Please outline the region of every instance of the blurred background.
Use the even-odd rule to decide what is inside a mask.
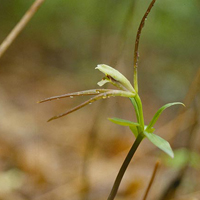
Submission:
[[[106,119],[110,117],[117,117],[133,121],[136,120],[133,108],[130,101],[125,98],[113,98],[99,101],[65,117],[48,123],[46,122],[50,117],[68,110],[86,100],[85,96],[38,104],[37,101],[48,97],[88,89],[99,88],[96,83],[104,76],[95,69],[96,65],[105,63],[119,70],[131,81],[133,77],[133,62],[134,44],[138,26],[150,2],[149,0],[127,0],[123,1],[115,0],[46,0],[33,18],[0,60],[0,194],[0,199],[5,200],[80,200],[94,199],[99,200],[106,199],[121,165],[134,141],[134,137],[129,129],[113,124]],[[199,126],[200,106],[199,102],[200,70],[200,0],[184,0],[178,1],[168,0],[166,1],[157,1],[150,14],[143,30],[140,42],[139,79],[139,91],[144,107],[144,115],[147,124],[156,112],[163,104],[176,101],[180,101],[186,103],[186,108],[175,106],[164,112],[155,127],[157,134],[169,141],[175,151],[175,159],[170,159],[145,139],[141,145],[128,168],[119,190],[116,200],[134,199],[139,200],[143,197],[157,160],[161,163],[148,197],[149,200],[190,199],[199,199],[200,193],[200,160],[199,153],[200,131]],[[34,0],[0,0],[0,44],[32,4]]]

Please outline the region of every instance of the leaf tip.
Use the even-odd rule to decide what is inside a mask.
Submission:
[[[55,116],[51,118],[46,121],[49,122],[53,120],[59,118]]]
[[[172,151],[169,156],[172,158],[174,158],[174,153]]]
[[[37,104],[41,103],[45,102],[46,99],[42,99],[44,100],[40,100],[35,103],[39,103]]]
[[[183,106],[186,107],[184,103],[180,102],[173,102],[175,103],[171,103],[175,105],[178,104]]]

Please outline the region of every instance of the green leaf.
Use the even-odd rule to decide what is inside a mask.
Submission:
[[[137,123],[126,120],[118,118],[109,118],[107,119],[114,123],[122,126],[141,126]]]
[[[136,138],[137,138],[138,134],[138,131],[137,126],[129,126],[130,129]]]
[[[122,119],[118,118],[108,118],[110,121],[116,124],[123,126],[129,126],[130,130],[132,131],[136,138],[138,135],[138,131],[137,127],[141,126],[137,123]]]
[[[174,156],[173,150],[171,148],[170,144],[165,140],[157,135],[153,134],[154,133],[149,133],[145,131],[144,130],[144,134],[152,143],[163,151],[171,157],[173,158]]]
[[[148,131],[156,122],[161,114],[165,109],[174,105],[180,104],[181,105],[185,106],[183,103],[179,102],[175,102],[173,103],[169,103],[163,106],[158,110],[149,124],[146,129],[147,133]]]

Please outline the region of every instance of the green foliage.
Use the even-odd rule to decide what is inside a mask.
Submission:
[[[162,113],[165,109],[174,105],[178,105],[179,104],[184,106],[184,104],[179,102],[169,103],[161,107],[156,113],[152,119],[148,126],[143,126],[144,119],[143,118],[142,104],[138,95],[137,94],[134,98],[130,98],[133,105],[135,109],[136,114],[138,121],[138,123],[132,122],[130,121],[117,118],[109,118],[110,121],[116,124],[123,126],[129,126],[130,130],[131,130],[137,139],[138,135],[138,134],[142,134],[149,139],[150,143],[151,142],[160,149],[173,158],[174,156],[174,154],[169,143],[165,140],[162,138],[158,136],[153,133],[155,130],[153,127],[156,122]]]
[[[157,135],[153,134],[154,133],[149,133],[145,131],[144,130],[144,134],[149,140],[150,141],[156,146],[160,149],[162,150],[171,157],[173,158],[174,156],[174,154],[171,148],[169,143],[165,140]]]
[[[138,128],[140,125],[139,123],[135,123],[127,120],[116,118],[108,118],[110,121],[116,124],[123,126],[128,126],[135,136],[137,139],[138,133]]]
[[[132,126],[131,127],[133,126],[136,127],[141,125],[139,123],[135,123],[130,121],[118,118],[108,118],[110,121],[116,124],[123,126],[130,126],[128,127]]]
[[[137,138],[139,133],[138,134],[138,130],[137,126],[129,126],[130,130],[131,130],[135,137],[136,138]]]
[[[132,104],[135,110],[135,112],[138,122],[139,120],[139,109],[137,104],[135,100],[135,98],[130,98]]]
[[[180,169],[186,166],[187,165],[191,166],[191,167],[199,169],[200,167],[200,156],[197,152],[191,151],[185,148],[181,148],[174,151],[174,155],[175,155],[174,159],[168,158],[170,157],[163,156],[162,159],[165,165],[173,168]]]
[[[147,133],[149,129],[154,126],[154,125],[158,119],[161,114],[165,109],[174,105],[180,104],[184,106],[184,104],[179,102],[175,102],[173,103],[169,103],[163,106],[158,110],[149,124],[146,129]]]
[[[169,143],[165,140],[162,138],[158,136],[153,133],[155,130],[153,127],[153,126],[156,122],[163,111],[167,108],[171,106],[179,104],[183,105],[185,105],[179,102],[174,102],[176,103],[170,103],[163,106],[158,110],[149,124],[150,125],[143,127],[145,128],[141,133],[139,132],[139,128],[141,128],[141,124],[122,119],[116,118],[109,118],[110,121],[116,124],[123,126],[128,126],[135,136],[137,139],[138,134],[143,134],[148,138],[150,142],[151,142],[160,149],[173,158],[174,156],[174,154]],[[137,105],[136,101],[132,99],[132,101],[138,116],[139,119],[141,115]]]

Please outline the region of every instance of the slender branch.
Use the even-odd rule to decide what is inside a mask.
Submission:
[[[149,183],[144,196],[143,199],[144,200],[146,200],[148,194],[152,185],[153,181],[154,181],[157,170],[160,164],[158,160],[155,165],[154,170],[153,172]]]
[[[139,56],[139,49],[138,51],[139,44],[141,33],[142,30],[145,24],[145,22],[147,18],[147,17],[151,10],[156,0],[152,0],[152,1],[149,6],[142,19],[137,32],[135,43],[134,59],[134,87],[137,93],[138,91],[138,84],[137,75],[137,71]]]
[[[16,38],[19,34],[24,28],[36,12],[39,8],[41,5],[45,0],[35,0],[35,1],[30,8],[25,14],[19,22],[13,29],[10,33],[4,40],[0,46],[0,59],[2,56],[8,48]]]
[[[109,196],[107,200],[112,200],[114,199],[116,195],[120,184],[126,170],[133,156],[137,149],[143,138],[143,135],[141,134],[139,134],[132,146],[122,165],[118,174],[116,178],[113,186]]]

